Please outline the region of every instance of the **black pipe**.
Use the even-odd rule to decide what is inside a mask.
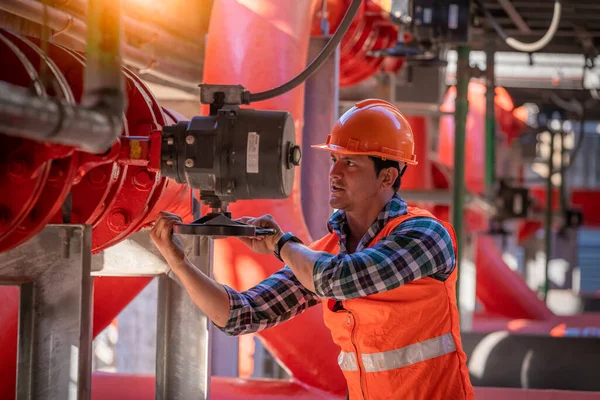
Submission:
[[[285,93],[293,89],[301,84],[319,69],[322,64],[332,55],[350,26],[361,4],[362,0],[353,0],[336,31],[328,43],[314,60],[298,75],[288,82],[277,87],[266,91],[250,94],[250,103],[255,102],[262,101],[276,97]]]
[[[467,356],[471,380],[474,386],[563,390],[600,391],[600,370],[598,361],[600,356],[600,341],[597,337],[600,333],[596,328],[595,333],[596,337],[555,337],[549,336],[515,335],[505,332],[483,333],[461,333],[463,348]]]

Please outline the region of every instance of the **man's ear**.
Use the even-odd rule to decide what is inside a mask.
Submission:
[[[383,188],[391,188],[395,182],[399,174],[398,170],[395,168],[387,168],[383,170],[382,169],[381,173],[383,176],[382,184],[381,184]]]

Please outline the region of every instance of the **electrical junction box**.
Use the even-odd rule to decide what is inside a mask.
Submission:
[[[470,0],[413,0],[410,7],[412,31],[422,39],[429,38],[448,44],[461,44],[469,42],[470,8]],[[398,9],[407,7],[407,0],[396,0]]]

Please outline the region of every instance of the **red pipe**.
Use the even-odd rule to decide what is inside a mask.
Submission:
[[[260,379],[243,379],[220,377],[211,377],[210,400],[231,400],[235,399],[278,400],[292,399],[301,400],[342,400],[342,397],[334,396],[306,386],[296,381]],[[92,377],[92,384],[93,388],[91,400],[149,400],[155,398],[155,377],[151,375],[138,375],[103,373],[94,373]]]
[[[250,380],[220,377],[212,377],[211,382],[211,400],[261,399],[272,400],[296,399],[301,400],[341,400],[343,398],[325,394],[315,389],[306,387],[295,381],[255,379]],[[153,375],[134,375],[95,373],[92,377],[93,390],[91,400],[149,400],[155,398],[155,380]],[[507,388],[475,387],[476,400],[502,400],[506,399],[517,400],[600,400],[600,393],[592,392]]]
[[[555,316],[552,312],[536,295],[527,285],[521,276],[509,268],[502,259],[502,255],[497,246],[490,237],[480,236],[477,241],[476,266],[477,264],[476,285],[477,296],[485,306],[488,312],[512,318],[539,320],[549,320]]]
[[[242,84],[253,92],[272,88],[286,82],[300,72],[306,64],[311,22],[317,1],[310,0],[283,2],[276,0],[261,0],[245,1],[225,0],[214,3],[208,37],[204,74],[204,83]],[[268,348],[289,370],[296,379],[313,387],[341,394],[345,392],[345,382],[336,361],[340,349],[332,342],[329,332],[323,323],[320,305],[278,327],[261,332],[260,336]],[[273,257],[255,255],[237,240],[222,240],[215,243],[215,275],[218,280],[239,290],[247,289],[284,266]],[[230,208],[234,216],[272,214],[284,230],[293,232],[307,243],[311,240],[303,218],[300,199],[300,171],[298,167],[292,195],[288,199],[275,201],[245,201],[232,204]],[[251,105],[256,108],[288,110],[294,116],[297,143],[302,144],[304,90],[303,85],[282,96]]]
[[[6,251],[26,241],[44,228],[48,222],[61,223],[63,219],[61,208],[68,193],[72,194],[72,222],[93,225],[93,251],[97,252],[115,243],[152,222],[160,210],[167,210],[183,216],[187,220],[191,220],[191,196],[190,189],[160,175],[146,166],[148,160],[137,160],[143,165],[133,165],[127,154],[122,158],[120,142],[104,155],[82,153],[68,147],[47,144],[0,135],[0,171],[6,172],[0,176],[0,190],[11,195],[0,198],[0,251]],[[162,109],[147,87],[132,73],[125,71],[128,99],[127,123],[124,127],[124,141],[129,135],[148,136],[165,124],[173,124],[184,117],[170,111]],[[0,339],[0,398],[14,398],[16,366],[19,291],[14,287],[0,286],[0,325],[2,329]],[[105,328],[118,314],[148,283],[151,278],[95,278],[93,332],[94,336]],[[7,32],[1,32],[7,40],[0,41],[0,53],[4,68],[0,72],[0,79],[26,87],[38,78],[36,71],[40,61],[39,39],[28,41]],[[48,55],[52,61],[48,66],[55,80],[61,82],[62,97],[78,103],[82,92],[85,61],[81,55],[54,44],[48,43]],[[56,95],[48,88],[49,95]]]
[[[395,46],[397,38],[397,29],[392,23],[388,14],[390,10],[384,10],[381,4],[386,3],[381,1],[365,0],[362,4],[340,44],[340,76],[339,83],[342,88],[358,84],[382,70],[396,72],[402,67],[404,59],[396,57],[376,57],[370,56],[371,51],[381,50]],[[334,33],[342,20],[352,0],[327,0],[327,18],[330,25],[330,32]],[[312,29],[312,36],[322,36],[321,24],[323,0],[318,0],[317,11],[314,15]]]

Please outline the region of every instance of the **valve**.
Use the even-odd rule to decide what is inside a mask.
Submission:
[[[177,124],[163,127],[161,151],[161,170],[164,175],[200,190],[200,198],[203,203],[210,206],[213,211],[191,224],[180,224],[174,228],[174,233],[211,236],[215,237],[268,235],[276,232],[266,229],[260,229],[232,220],[227,205],[238,200],[283,199],[291,195],[294,179],[294,168],[300,164],[301,156],[300,147],[295,144],[295,130],[292,115],[285,111],[268,111],[239,108],[240,104],[247,102],[243,86],[202,85],[201,102],[211,104],[210,116],[197,116]]]

